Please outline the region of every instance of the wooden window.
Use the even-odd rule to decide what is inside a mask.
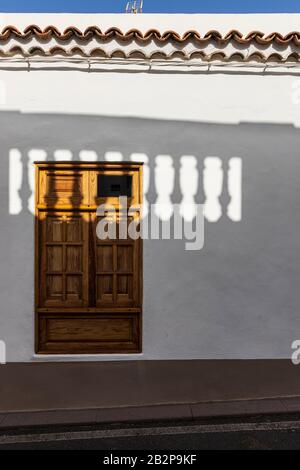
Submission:
[[[120,217],[124,217],[118,205],[118,195],[128,195],[129,202],[136,204],[136,212],[129,216],[126,222],[139,221],[142,190],[142,164],[84,163],[45,162],[36,164],[36,207],[35,254],[36,290],[35,294],[36,326],[36,353],[124,353],[141,351],[142,283],[142,240],[120,237]],[[114,207],[117,226],[115,239],[98,239],[96,232],[97,223],[102,219],[96,215],[97,206],[105,201]]]

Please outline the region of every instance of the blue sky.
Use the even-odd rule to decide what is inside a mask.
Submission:
[[[300,0],[144,0],[144,13],[170,12],[171,13],[212,13],[216,12],[223,13],[231,13],[280,12],[300,12]],[[127,0],[0,0],[0,12],[106,12],[123,13]]]

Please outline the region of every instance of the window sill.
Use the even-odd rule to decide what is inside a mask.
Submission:
[[[35,354],[31,357],[33,361],[41,362],[45,361],[50,362],[74,362],[78,361],[82,362],[95,361],[125,361],[140,360],[144,359],[144,353],[138,353],[136,354],[50,354]]]

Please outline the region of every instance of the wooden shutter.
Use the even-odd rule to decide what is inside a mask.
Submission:
[[[96,303],[97,307],[113,306],[140,307],[140,276],[141,246],[140,239],[134,240],[130,238],[124,239],[117,238],[115,239],[101,240],[96,235],[96,226],[93,232],[95,236],[94,240],[96,257],[96,285],[95,289],[96,295]],[[133,217],[128,217],[128,223],[133,222]],[[95,224],[99,223],[99,218],[95,218]],[[119,233],[118,222],[116,233]]]
[[[130,204],[141,204],[142,184],[142,165],[136,164],[43,162],[36,164],[36,228],[35,232],[36,310],[36,352],[43,354],[76,353],[116,353],[141,352],[142,282],[142,243],[140,239],[121,239],[117,228],[117,239],[101,240],[96,236],[96,229],[99,219],[96,215],[97,206],[105,200],[104,196],[98,197],[97,183],[102,180],[99,175],[125,175],[132,183]],[[117,197],[109,197],[107,201],[115,207],[118,221],[120,216]],[[139,219],[139,210],[127,220]]]
[[[59,213],[42,212],[40,220],[41,228],[41,264],[40,305],[47,307],[53,306],[64,307],[88,307],[88,214],[67,212]]]

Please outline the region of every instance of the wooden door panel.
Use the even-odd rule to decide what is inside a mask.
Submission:
[[[40,197],[39,204],[46,207],[70,207],[68,208],[77,207],[83,205],[88,205],[89,197],[89,176],[88,172],[69,170],[61,170],[53,171],[43,170],[41,177]]]
[[[55,314],[47,313],[39,314],[39,334],[38,351],[40,354],[55,353],[118,353],[130,352],[132,353],[140,351],[140,314],[124,312],[117,313],[96,315],[90,314],[79,314],[71,313],[66,315],[65,313]]]
[[[46,297],[48,304],[52,303],[58,305],[63,304],[63,276],[61,275],[47,274],[46,277]]]
[[[133,244],[125,245],[126,244],[118,245],[117,243],[117,272],[133,272],[134,262],[134,246]]]
[[[97,267],[97,271],[101,273],[106,272],[110,272],[112,273],[114,269],[113,264],[113,244],[110,245],[107,244],[103,245],[97,245],[97,261],[96,259]]]
[[[66,245],[66,249],[65,253],[66,259],[66,272],[77,273],[81,273],[83,264],[82,261],[82,254],[83,248],[82,246],[72,245]]]
[[[63,240],[63,222],[61,218],[49,215],[48,216],[46,222],[46,241],[49,242],[62,242]]]
[[[83,280],[81,275],[66,275],[66,301],[69,302],[78,302],[83,300]]]
[[[69,218],[66,223],[66,241],[69,242],[82,242],[82,225],[84,222],[81,217],[75,217],[75,214],[73,218]]]
[[[97,306],[112,306],[114,302],[114,280],[113,275],[98,275],[97,273],[96,282],[96,302]]]
[[[134,303],[133,277],[133,275],[117,275],[117,282],[116,303],[119,304],[130,305]]]
[[[63,270],[63,246],[61,245],[55,245],[51,246],[46,246],[47,269],[47,272],[62,272]]]

